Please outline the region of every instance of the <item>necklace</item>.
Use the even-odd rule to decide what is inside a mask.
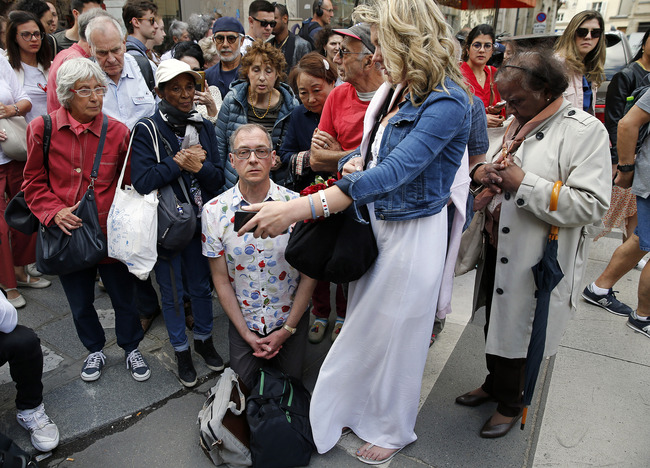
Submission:
[[[262,119],[267,115],[270,109],[271,105],[272,89],[269,94],[269,98],[268,105],[266,111],[263,115],[259,116],[256,111],[256,109],[252,101],[251,94],[250,90],[249,92],[249,102],[255,116],[256,117],[261,120]]]

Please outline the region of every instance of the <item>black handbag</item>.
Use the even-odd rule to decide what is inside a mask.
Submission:
[[[7,205],[5,213],[5,220],[9,226],[27,235],[31,235],[37,231],[39,227],[39,220],[31,211],[28,206],[24,197],[24,191],[17,193]],[[43,148],[43,163],[46,173],[48,172],[48,158],[52,128],[51,117],[47,114],[42,116],[44,123]]]
[[[310,394],[301,382],[273,368],[260,369],[259,380],[247,400],[246,411],[250,434],[250,445],[253,467],[264,468],[278,468],[304,466],[309,464],[312,452],[316,449],[313,439],[309,418]]]
[[[170,184],[158,189],[158,211],[157,215],[158,229],[157,243],[159,247],[172,252],[178,252],[184,249],[195,235],[197,219],[184,183],[183,176],[179,176],[178,182],[186,200],[185,203],[179,200]],[[161,161],[159,151],[158,138],[160,138],[169,157],[172,157],[172,150],[170,144],[163,136],[159,134],[155,122],[148,118],[152,126],[153,132],[145,125],[150,134],[158,163]]]
[[[71,231],[71,235],[67,235],[54,223],[50,228],[41,224],[37,235],[36,263],[38,270],[48,275],[64,275],[85,269],[95,265],[108,256],[106,236],[101,229],[95,197],[94,184],[97,177],[109,119],[104,115],[100,139],[95,157],[90,179],[90,184],[74,214],[82,220],[82,226]]]
[[[351,206],[346,210],[318,220],[306,220],[296,224],[291,234],[285,252],[285,257],[289,264],[302,273],[317,280],[335,283],[346,283],[357,280],[371,267],[378,255],[378,249],[371,225],[358,222],[354,217]],[[365,221],[369,221],[369,213],[366,205],[359,206],[359,212]]]

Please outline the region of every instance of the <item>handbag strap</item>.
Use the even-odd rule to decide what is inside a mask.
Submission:
[[[49,156],[49,152],[52,130],[52,120],[50,114],[45,114],[42,116],[44,123],[43,148],[43,164],[46,172],[49,172],[49,161],[48,163]]]
[[[122,187],[123,180],[131,151],[132,146],[135,134],[135,127],[141,125],[145,127],[149,132],[151,136],[153,142],[153,136],[151,132],[147,126],[142,121],[137,122],[131,135],[125,159],[118,181],[117,187],[120,188]],[[154,140],[154,145],[157,154],[157,147]],[[159,156],[158,158],[159,162]]]
[[[94,184],[97,177],[105,140],[107,131],[108,122],[108,118],[106,114],[103,114],[103,119],[101,132],[100,139],[95,156],[92,171],[90,177],[91,182],[88,188],[90,189],[94,189]]]

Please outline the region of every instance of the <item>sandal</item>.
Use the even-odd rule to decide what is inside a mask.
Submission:
[[[378,459],[370,459],[358,454],[358,450],[357,453],[356,458],[360,461],[367,464],[372,465],[378,465],[386,463],[393,459],[402,449],[404,447],[397,449],[391,454],[387,457],[380,460]],[[373,443],[368,446],[368,450],[375,446]]]

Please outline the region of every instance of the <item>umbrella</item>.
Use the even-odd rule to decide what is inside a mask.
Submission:
[[[496,28],[500,8],[534,8],[536,5],[536,0],[438,0],[438,4],[457,9],[466,10],[495,9],[495,15],[493,23],[493,27]]]
[[[525,370],[524,401],[524,407],[521,426],[522,431],[525,425],[528,407],[531,403],[539,371],[544,354],[550,298],[552,291],[564,276],[557,260],[558,240],[558,226],[551,226],[546,247],[539,263],[532,267],[534,279],[537,288],[536,295],[537,300],[530,341],[528,346]],[[562,182],[557,180],[553,187],[550,203],[549,211],[556,211]]]

